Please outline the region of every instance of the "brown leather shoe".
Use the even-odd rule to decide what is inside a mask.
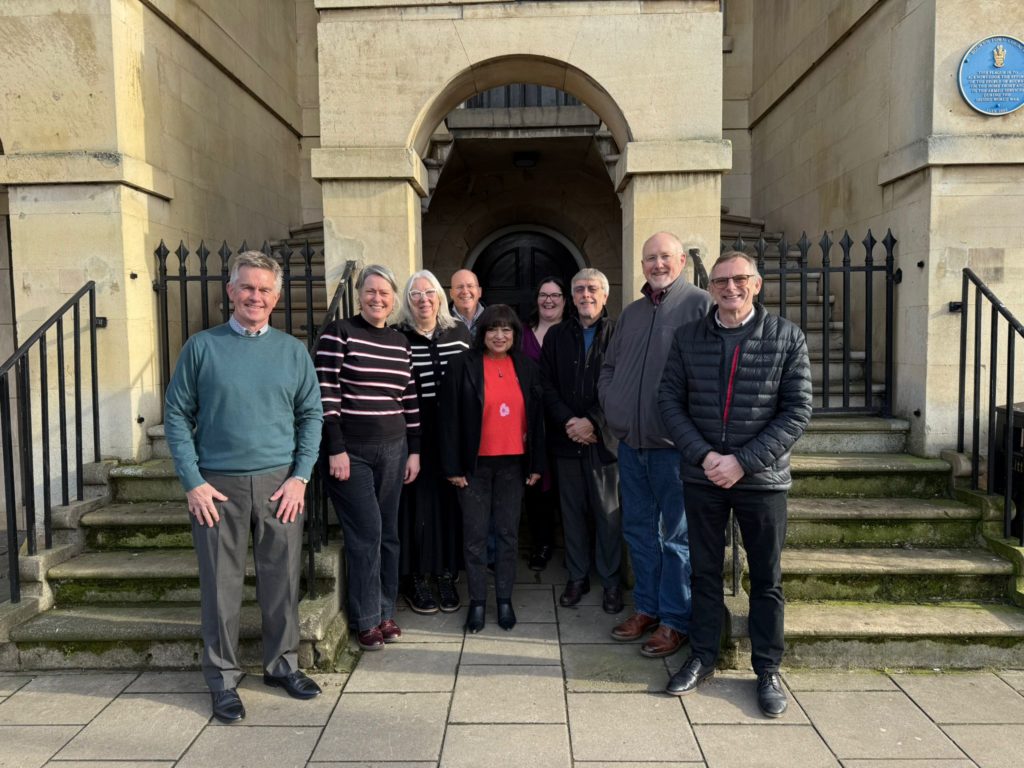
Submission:
[[[642,613],[635,613],[626,620],[615,627],[611,632],[612,639],[625,642],[638,640],[647,632],[653,629],[659,625],[659,619]]]
[[[664,625],[660,625],[646,643],[641,647],[640,652],[644,656],[652,658],[659,658],[669,656],[678,651],[687,639],[687,635],[679,632]]]

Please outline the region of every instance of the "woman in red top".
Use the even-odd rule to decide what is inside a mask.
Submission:
[[[466,628],[475,634],[485,625],[487,535],[493,521],[496,541],[495,578],[498,625],[509,631],[517,622],[510,598],[515,579],[520,515],[524,488],[536,484],[545,468],[542,388],[539,368],[520,351],[523,327],[510,306],[498,304],[487,307],[479,318],[472,350],[450,362],[442,384],[440,397],[442,469],[446,478],[457,488],[463,515],[464,554],[470,602]]]

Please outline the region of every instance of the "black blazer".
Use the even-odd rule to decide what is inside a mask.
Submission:
[[[481,437],[484,396],[483,352],[473,349],[450,361],[441,386],[439,408],[441,456],[442,471],[445,477],[471,476],[476,468]],[[542,381],[539,369],[534,362],[519,352],[512,352],[511,357],[524,399],[527,418],[527,437],[525,449],[525,470],[529,473],[542,474],[546,468]]]

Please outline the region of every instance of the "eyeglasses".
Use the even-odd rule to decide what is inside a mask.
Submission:
[[[541,292],[537,294],[539,300],[557,300],[563,298],[563,293],[559,292],[549,293]]]
[[[741,274],[728,277],[711,278],[709,282],[717,288],[724,288],[728,285],[730,281],[738,288],[744,288],[751,278],[757,277],[757,275]]]
[[[460,284],[451,287],[456,291],[461,291],[468,290],[473,291],[478,290],[479,286],[475,284]]]
[[[572,287],[575,294],[597,294],[603,291],[603,287],[596,285],[578,284]]]
[[[424,291],[416,290],[409,290],[409,298],[414,301],[419,301],[425,298],[432,301],[436,297],[437,293],[435,289],[428,289]]]

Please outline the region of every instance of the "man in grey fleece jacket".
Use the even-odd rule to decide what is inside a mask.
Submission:
[[[643,296],[626,307],[616,325],[616,333],[607,349],[598,384],[599,398],[611,432],[620,440],[618,449],[623,533],[630,551],[635,579],[634,595],[635,613],[612,630],[614,640],[636,641],[654,628],[654,635],[639,649],[642,655],[657,658],[674,654],[686,639],[691,611],[689,550],[679,458],[659,413],[657,398],[661,375],[677,329],[684,323],[702,318],[710,310],[711,296],[686,281],[682,274],[687,257],[679,237],[662,231],[649,238],[643,246],[641,265],[646,281],[642,289]]]

